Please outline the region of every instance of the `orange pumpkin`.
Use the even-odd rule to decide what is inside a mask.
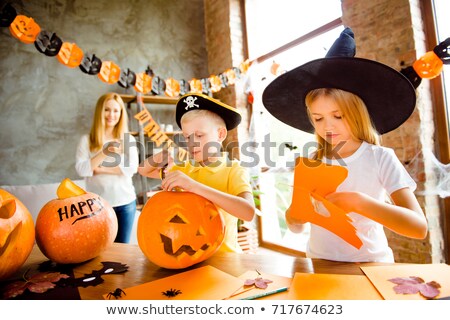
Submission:
[[[212,75],[209,77],[209,81],[211,86],[211,92],[215,93],[220,91],[222,88],[223,83],[222,82],[218,75]]]
[[[113,84],[119,81],[121,71],[119,66],[113,62],[111,61],[104,61],[101,66],[100,73],[99,71],[98,77],[100,80],[108,84]]]
[[[182,269],[203,261],[210,257],[218,250],[224,239],[225,226],[223,218],[214,204],[201,196],[187,192],[161,191],[149,199],[142,210],[137,224],[137,236],[139,247],[150,261],[161,267],[171,269]]]
[[[443,66],[443,62],[433,51],[429,51],[423,56],[417,60],[413,64],[413,68],[421,78],[432,79],[436,77],[441,73]]]
[[[34,244],[35,234],[33,219],[25,205],[13,195],[0,188],[0,280],[5,279],[16,272],[24,263],[30,254]]]
[[[134,88],[136,91],[144,94],[148,93],[151,89],[152,83],[152,77],[147,74],[148,73],[143,72],[137,74],[135,83]]]
[[[11,33],[14,37],[27,44],[33,43],[41,30],[40,26],[36,23],[33,19],[23,15],[17,15],[9,27]]]
[[[62,45],[60,50],[57,55],[57,58],[60,63],[67,66],[71,68],[74,68],[80,65],[82,61],[84,55],[82,49],[78,47],[75,43],[71,43],[65,42]]]
[[[180,94],[180,83],[176,80],[173,78],[168,78],[166,81],[166,87],[165,94],[170,97],[178,97]]]
[[[235,69],[227,69],[224,73],[226,76],[228,81],[228,85],[232,85],[235,84],[237,76],[236,73]]]
[[[57,193],[58,199],[51,200],[40,210],[36,222],[36,242],[43,254],[49,259],[57,263],[65,264],[80,263],[96,257],[113,243],[118,230],[117,218],[113,209],[107,202],[98,195],[85,191],[68,179],[64,179],[58,188]]]
[[[194,78],[189,81],[190,88],[190,92],[193,93],[202,93],[203,89],[203,86],[201,80]]]

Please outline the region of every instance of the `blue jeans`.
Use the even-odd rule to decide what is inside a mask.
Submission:
[[[116,214],[118,221],[118,232],[116,237],[115,242],[125,243],[129,243],[134,221],[136,210],[136,201],[134,201],[125,205],[114,207],[113,208]]]

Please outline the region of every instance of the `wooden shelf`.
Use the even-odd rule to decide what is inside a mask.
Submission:
[[[182,131],[172,131],[174,132],[170,131],[172,132],[162,132],[165,134],[169,136],[178,134],[182,134]],[[130,131],[132,132],[128,132],[133,136],[138,136],[139,132],[134,131]]]
[[[156,96],[144,95],[143,97],[143,101],[144,103],[163,104],[173,104],[175,105],[178,101],[180,99],[164,96]],[[128,94],[120,94],[121,98],[123,99],[124,103],[127,103],[136,102],[136,95]]]

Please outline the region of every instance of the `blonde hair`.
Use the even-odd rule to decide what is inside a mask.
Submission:
[[[334,100],[339,107],[343,118],[348,128],[353,139],[361,141],[365,141],[371,144],[380,145],[380,141],[381,139],[372,122],[366,106],[362,99],[352,93],[343,90],[332,88],[321,88],[310,91],[305,98],[305,102],[307,106],[307,111],[309,119],[313,123],[309,108],[316,99],[320,97],[328,97]],[[332,146],[316,133],[316,138],[319,146],[315,158],[318,159],[322,159],[327,152],[332,150]]]
[[[208,120],[212,121],[219,127],[226,127],[225,120],[216,113],[209,110],[201,109],[197,109],[199,110],[192,110],[188,112],[187,112],[181,117],[180,122],[182,126],[183,122],[189,121],[194,118],[200,117],[204,117],[209,119]]]
[[[123,138],[124,133],[128,131],[128,119],[127,114],[124,103],[122,99],[119,94],[113,93],[108,93],[101,96],[97,101],[92,125],[90,133],[90,151],[93,152],[97,151],[103,147],[104,141],[105,126],[104,107],[107,101],[111,100],[115,100],[119,104],[121,113],[119,120],[115,127],[114,126],[113,135],[114,139],[119,139]]]

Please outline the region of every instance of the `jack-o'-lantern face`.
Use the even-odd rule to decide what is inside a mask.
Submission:
[[[189,81],[190,88],[190,92],[193,93],[202,93],[203,89],[202,83],[201,80],[197,79],[194,78]]]
[[[76,67],[80,65],[83,58],[83,53],[82,49],[78,47],[75,43],[72,43],[64,42],[57,56],[58,61],[64,65],[68,66],[68,67],[72,68]]]
[[[180,93],[180,83],[176,80],[174,78],[170,78],[166,80],[166,87],[165,94],[170,97],[178,97]]]
[[[23,204],[11,194],[1,189],[0,190],[0,280],[4,279],[19,269],[26,260],[32,249],[35,238],[34,223],[31,215]]]
[[[9,27],[11,33],[14,37],[27,44],[30,44],[34,42],[41,29],[39,25],[31,18],[27,17],[23,15],[17,15]]]
[[[121,73],[118,82],[119,86],[123,87],[124,88],[128,88],[135,85],[136,81],[136,73],[131,70],[127,68],[126,70],[121,71]]]
[[[185,268],[205,260],[215,253],[223,242],[225,226],[222,216],[214,204],[202,197],[192,193],[184,192],[170,192],[162,191],[153,196],[145,205],[139,218],[137,231],[138,243],[141,249],[150,261],[164,268],[175,269]]]
[[[423,56],[417,60],[413,64],[413,68],[421,78],[431,79],[437,77],[441,73],[443,66],[443,62],[433,51],[429,51]]]
[[[214,76],[210,76],[209,81],[211,85],[211,92],[215,93],[221,90],[222,88],[222,82],[219,76],[213,75]]]

